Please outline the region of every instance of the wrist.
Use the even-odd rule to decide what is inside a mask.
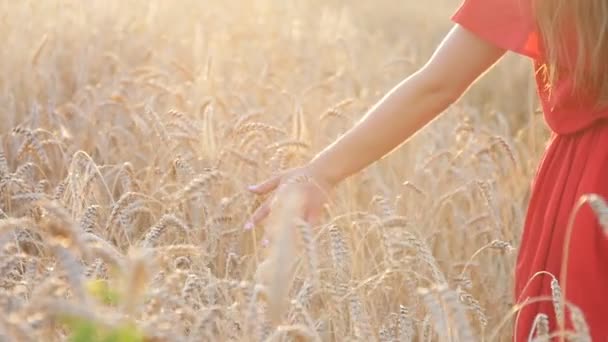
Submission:
[[[317,180],[323,183],[323,185],[332,188],[338,185],[342,181],[343,177],[337,172],[336,167],[330,165],[323,157],[319,155],[311,160],[308,164],[307,167],[312,177]]]

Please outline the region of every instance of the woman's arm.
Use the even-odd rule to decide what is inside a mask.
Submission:
[[[285,183],[286,179],[305,178],[314,180],[297,186],[292,185],[286,192],[297,191],[302,197],[302,215],[304,219],[313,222],[318,221],[325,198],[325,192],[347,177],[359,171],[390,152],[437,116],[460,97],[473,82],[498,61],[505,51],[483,40],[461,27],[456,25],[450,32],[425,66],[397,86],[372,108],[360,122],[339,139],[321,152],[307,165],[276,176],[258,185],[250,187],[250,191],[260,195],[268,193]],[[270,214],[274,196],[260,206],[245,225],[245,229],[251,229]]]
[[[335,184],[364,168],[393,150],[427,124],[459,98],[475,80],[499,60],[505,51],[481,39],[459,26],[455,26],[440,45],[426,65],[398,85],[373,107],[359,123],[339,139],[316,156],[309,165],[312,173],[322,178],[331,184]]]

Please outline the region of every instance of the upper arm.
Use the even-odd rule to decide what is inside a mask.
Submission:
[[[505,54],[505,50],[483,39],[459,25],[455,25],[436,50],[430,59],[419,72],[419,76],[431,87],[437,91],[444,93],[451,100],[455,100],[464,93],[472,83],[490,68]]]

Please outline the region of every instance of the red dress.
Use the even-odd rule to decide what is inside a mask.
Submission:
[[[588,205],[584,205],[576,216],[568,252],[567,274],[560,275],[565,236],[570,216],[578,200],[585,194],[594,193],[608,199],[608,109],[597,109],[593,102],[572,94],[572,78],[565,77],[553,90],[553,97],[549,97],[541,78],[541,73],[537,73],[538,92],[543,106],[545,119],[554,134],[541,162],[534,182],[519,251],[515,274],[515,298],[518,303],[523,303],[526,299],[551,296],[551,276],[534,274],[541,271],[549,272],[566,284],[565,293],[566,300],[580,308],[584,314],[594,341],[608,341],[608,238],[604,236],[598,220]],[[532,0],[466,0],[452,18],[455,22],[485,40],[501,48],[530,57],[538,69],[543,63],[543,54],[532,12]],[[516,341],[527,341],[534,319],[539,312],[549,315],[552,330],[556,328],[555,312],[551,301],[543,301],[525,306],[520,312],[514,333]],[[567,321],[568,329],[572,325]],[[566,311],[567,320],[570,314]]]

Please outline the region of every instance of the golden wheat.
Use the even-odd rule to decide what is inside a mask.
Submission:
[[[0,294],[0,341],[65,341],[71,332],[64,319],[78,317],[105,328],[136,327],[148,341],[233,341],[385,341],[487,340],[509,312],[514,253],[481,253],[486,250],[508,252],[517,248],[531,178],[548,132],[533,114],[535,100],[509,101],[526,95],[521,89],[532,89],[528,70],[519,59],[506,58],[461,101],[391,155],[342,184],[333,195],[317,228],[298,221],[298,199],[279,198],[272,216],[253,231],[240,229],[263,198],[256,198],[244,189],[279,171],[301,164],[346,130],[395,83],[424,63],[446,30],[458,0],[419,2],[314,1],[289,4],[277,0],[196,2],[130,1],[81,2],[74,0],[2,2],[0,36],[5,45],[0,54]],[[581,311],[569,310],[578,336],[583,340],[589,333]],[[606,204],[598,195],[588,201],[606,230]],[[534,332],[537,339],[548,335],[548,321],[539,318]],[[506,327],[499,340],[511,340]]]

